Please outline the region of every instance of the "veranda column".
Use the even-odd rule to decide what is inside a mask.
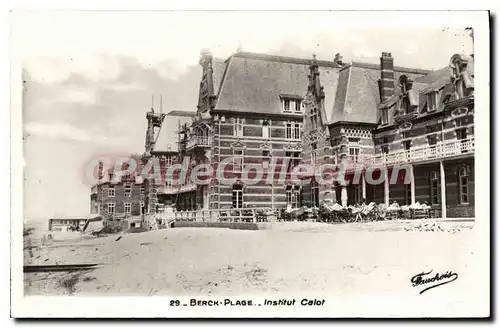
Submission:
[[[441,203],[442,217],[443,219],[447,217],[446,212],[446,189],[445,174],[443,161],[440,161],[440,173],[441,193]]]
[[[409,172],[410,177],[410,181],[411,185],[410,184],[411,192],[411,204],[414,204],[415,202],[415,187],[414,170],[413,165],[410,165],[410,174]]]
[[[346,184],[344,183],[342,183],[341,188],[341,202],[343,207],[345,207],[347,206],[348,198]]]
[[[390,202],[389,195],[389,180],[388,170],[387,166],[385,166],[382,173],[384,177],[384,201],[385,205],[389,206],[389,200]]]
[[[362,173],[361,177],[362,187],[362,198],[366,200],[366,182],[364,174],[366,173]]]

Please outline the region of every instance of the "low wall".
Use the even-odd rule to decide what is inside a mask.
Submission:
[[[184,221],[175,221],[172,227],[176,228],[189,227],[217,228],[225,228],[243,230],[259,230],[259,227],[257,223],[241,222],[206,222]]]

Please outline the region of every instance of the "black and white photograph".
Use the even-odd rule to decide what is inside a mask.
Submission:
[[[12,317],[195,317],[362,318],[489,317],[490,313],[490,173],[489,12],[317,11],[18,11],[12,12],[12,57],[11,268]]]

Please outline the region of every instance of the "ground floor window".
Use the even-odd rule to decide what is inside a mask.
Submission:
[[[286,186],[286,199],[287,205],[290,204],[292,205],[292,208],[298,208],[300,205],[300,186]]]
[[[319,196],[319,184],[315,181],[313,181],[311,185],[312,197],[312,205],[316,207],[319,207],[319,201],[320,203]]]
[[[131,203],[124,203],[124,213],[126,214],[130,214],[131,212]]]
[[[459,170],[458,174],[459,178],[459,191],[460,203],[463,204],[468,204],[469,202],[468,181],[468,173],[466,167],[460,167]]]
[[[114,214],[115,212],[115,204],[113,203],[108,203],[107,206],[107,210],[109,214]]]
[[[233,186],[232,197],[232,202],[233,208],[242,208],[243,206],[243,189],[242,185],[235,185]]]
[[[439,196],[438,179],[438,175],[436,171],[432,171],[430,174],[430,203],[433,205],[438,205],[439,203]]]

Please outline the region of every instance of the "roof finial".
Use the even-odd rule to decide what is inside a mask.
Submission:
[[[314,53],[312,54],[313,60],[316,60],[316,54]]]

